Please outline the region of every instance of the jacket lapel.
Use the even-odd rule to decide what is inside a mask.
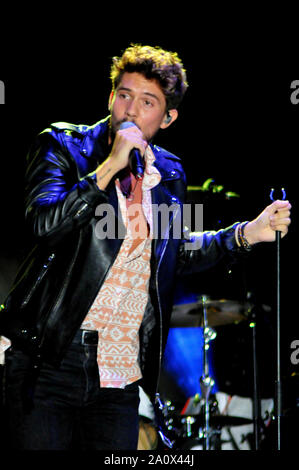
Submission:
[[[158,185],[151,189],[153,209],[153,228],[154,232],[153,251],[158,262],[163,252],[164,248],[167,243],[169,235],[169,231],[175,212],[171,211],[169,214],[169,223],[166,228],[161,226],[161,217],[159,213],[159,207],[163,212],[163,205],[169,208],[176,204],[181,204],[181,202],[178,198],[176,193],[173,190],[172,182],[181,178],[181,174],[177,169],[177,165],[175,162],[179,160],[176,156],[170,156],[174,158],[168,158],[164,154],[163,150],[158,147],[154,146],[152,148],[156,158],[154,164],[159,171],[162,177],[160,182]]]

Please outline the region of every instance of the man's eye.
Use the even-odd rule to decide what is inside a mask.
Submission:
[[[147,107],[152,107],[153,106],[153,102],[149,100],[144,100],[144,105]]]
[[[119,98],[124,99],[128,99],[131,97],[126,93],[119,93]]]

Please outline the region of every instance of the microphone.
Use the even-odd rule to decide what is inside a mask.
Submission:
[[[140,154],[139,150],[135,148],[133,148],[130,153],[130,162],[131,170],[134,175],[137,179],[142,179],[144,174],[144,163],[143,159]],[[120,130],[128,128],[135,126],[137,127],[136,124],[130,121],[124,121],[120,126]]]

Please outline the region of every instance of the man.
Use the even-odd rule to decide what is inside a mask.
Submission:
[[[186,186],[184,173],[179,158],[151,143],[158,130],[168,128],[178,117],[178,107],[187,87],[185,72],[177,54],[147,46],[133,45],[126,50],[121,58],[115,58],[111,69],[112,89],[109,100],[109,117],[91,127],[57,122],[40,134],[29,154],[26,178],[26,219],[34,234],[37,242],[21,269],[0,315],[0,333],[13,344],[6,352],[6,402],[12,447],[19,449],[71,449],[74,444],[81,449],[136,449],[138,436],[138,384],[153,400],[157,390],[162,356],[166,342],[172,308],[173,286],[176,275],[200,271],[214,265],[221,259],[233,260],[259,242],[275,240],[275,229],[286,235],[290,221],[290,205],[288,201],[277,201],[269,206],[252,222],[233,225],[218,232],[205,232],[187,237],[183,231],[181,237],[173,236],[172,230],[182,211]],[[163,234],[153,213],[154,206],[164,205],[176,207]],[[136,177],[131,154],[135,148],[144,159],[144,177]],[[103,222],[112,223],[113,229],[104,237]]]

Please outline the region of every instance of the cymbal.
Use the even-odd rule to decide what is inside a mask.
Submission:
[[[238,323],[247,319],[246,314],[251,305],[247,302],[245,303],[233,300],[222,299],[218,300],[208,299],[203,304],[202,300],[190,303],[174,305],[172,313],[170,326],[176,327],[204,327],[203,309],[203,305],[206,306],[207,318],[207,322],[208,326],[220,326],[233,323]]]
[[[212,414],[209,418],[209,422],[212,427],[228,427],[246,425],[251,424],[254,420],[242,417],[241,417],[226,415],[222,415],[218,414],[214,415]],[[189,417],[195,419],[197,424],[200,426],[204,426],[204,416],[202,415],[180,415],[185,419]]]

